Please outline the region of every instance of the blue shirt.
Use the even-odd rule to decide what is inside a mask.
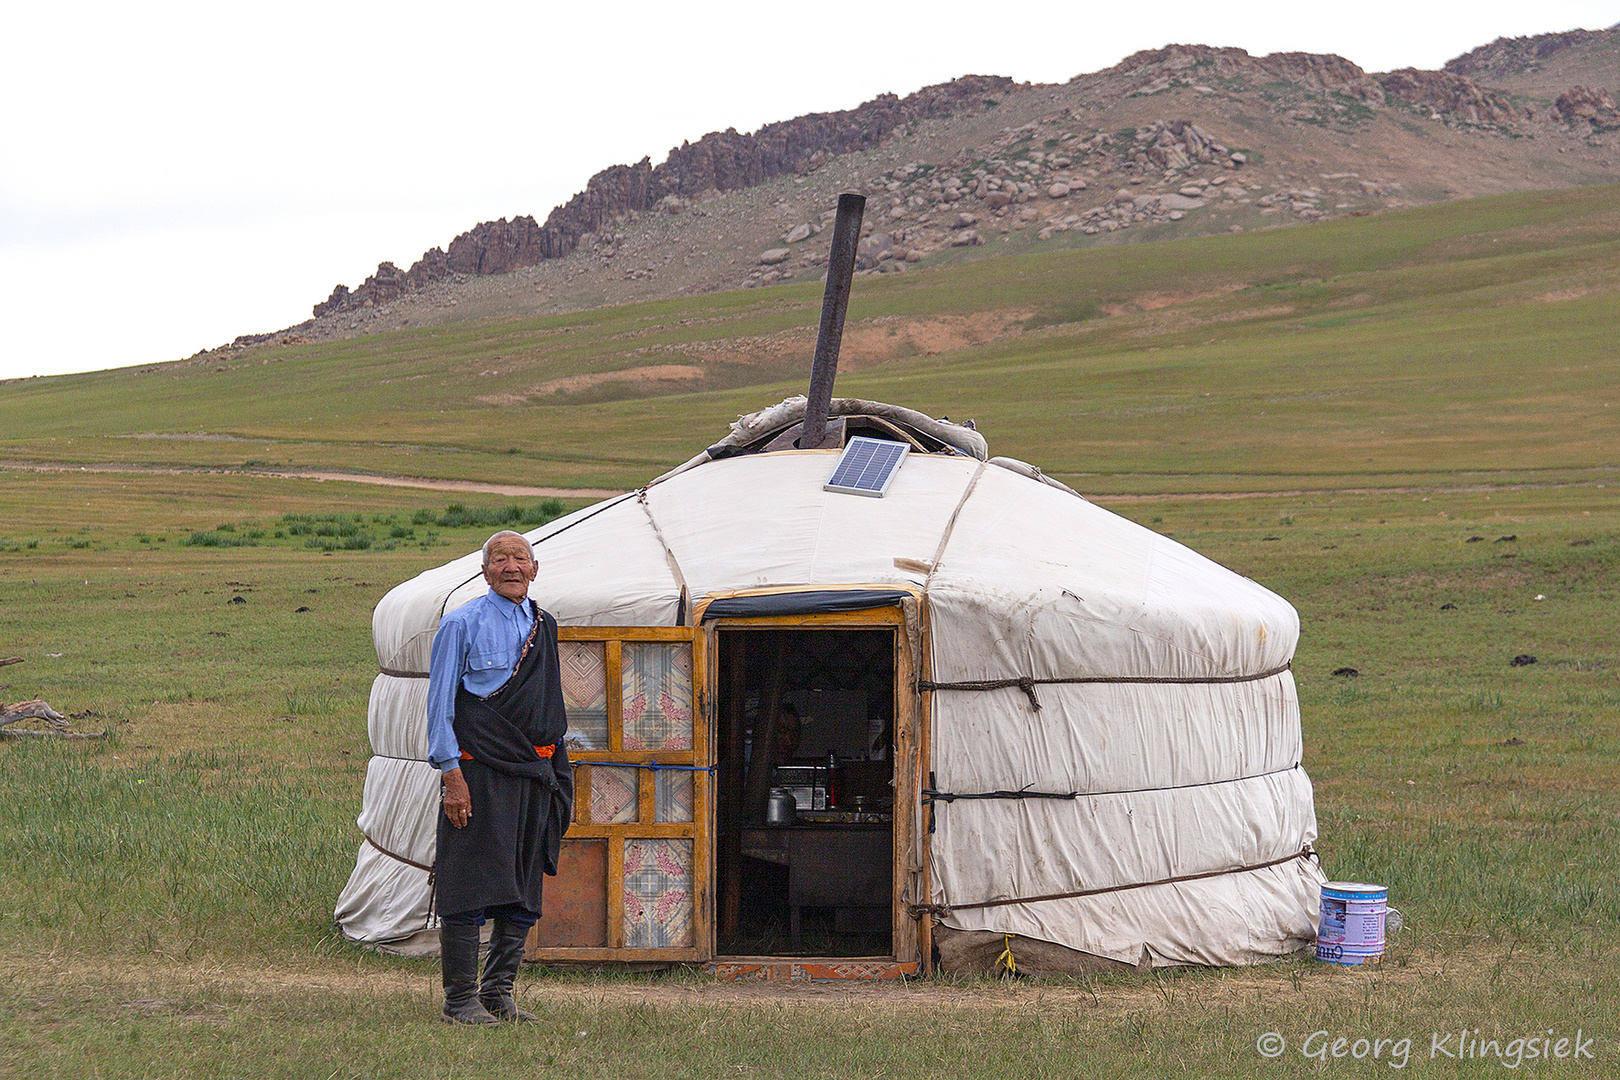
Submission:
[[[461,750],[453,728],[457,683],[481,698],[500,688],[512,676],[535,620],[529,599],[517,604],[491,591],[444,616],[432,643],[427,709],[430,762],[445,772],[461,767]]]

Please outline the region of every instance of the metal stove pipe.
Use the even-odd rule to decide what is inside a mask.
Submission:
[[[825,291],[804,420],[799,445],[803,449],[819,448],[824,441],[832,392],[856,259],[865,202],[865,196],[854,193],[843,193],[839,197],[829,260]]]

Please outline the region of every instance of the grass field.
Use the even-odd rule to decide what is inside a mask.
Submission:
[[[1033,983],[943,979],[894,987],[728,987],[688,972],[642,975],[525,971],[519,995],[547,1024],[472,1032],[438,1024],[437,966],[373,955],[339,939],[329,913],[357,852],[372,606],[396,582],[475,547],[498,517],[544,515],[574,505],[241,475],[0,471],[0,656],[0,700],[44,697],[104,741],[0,741],[0,1075],[26,1077],[670,1076],[1117,1077],[1375,1074],[1494,1075],[1502,1058],[1452,1058],[1467,1040],[1588,1038],[1591,1057],[1520,1061],[1534,1075],[1596,1077],[1620,1072],[1620,634],[1620,426],[1613,420],[1620,192],[1598,189],[1445,206],[1405,215],[1179,245],[979,263],[896,282],[861,279],[855,318],[896,321],[1011,311],[1033,325],[1021,334],[841,375],[838,390],[981,419],[993,449],[1045,465],[1106,505],[1255,578],[1295,603],[1305,628],[1295,665],[1328,875],[1386,882],[1407,923],[1382,967],[1358,971],[1309,962]],[[796,332],[816,317],[810,290],[778,289],[572,316],[527,327],[482,326],[244,354],[236,370],[163,369],[0,384],[1,458],[32,461],[240,467],[249,461],[543,484],[637,484],[717,437],[730,417],[795,389],[783,381],[570,403],[476,404],[466,391],[494,356],[527,355],[536,368],[651,363],[642,345]],[[1267,1031],[1288,1043],[1275,1061],[1256,1050]],[[554,357],[543,343],[567,337],[577,351]]]

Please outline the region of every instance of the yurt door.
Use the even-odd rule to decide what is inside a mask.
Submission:
[[[911,655],[904,614],[897,604],[869,609],[750,617],[748,607],[706,620],[713,629],[716,787],[716,938],[718,955],[737,961],[785,956],[823,972],[916,970],[919,957],[917,930],[904,902],[912,883],[918,750]],[[792,597],[765,595],[759,602],[786,604]]]
[[[695,628],[561,627],[559,635],[562,678],[569,718],[568,749],[575,774],[575,819],[562,846],[558,877],[546,879],[543,916],[531,933],[526,954],[530,960],[635,961],[709,959],[712,941],[710,808],[713,764],[703,701],[703,637]]]

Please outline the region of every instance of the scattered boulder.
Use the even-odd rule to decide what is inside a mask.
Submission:
[[[989,209],[994,210],[1002,208],[1008,205],[1012,200],[1012,196],[1004,191],[994,191],[987,194],[984,198],[985,204]]]
[[[760,254],[758,262],[763,265],[774,265],[787,261],[791,256],[791,251],[786,248],[775,248],[764,251]]]
[[[1379,80],[1388,97],[1471,124],[1490,125],[1512,122],[1516,118],[1516,111],[1510,101],[1500,92],[1480,86],[1470,78],[1447,71],[1421,71],[1407,67],[1382,76]]]
[[[1050,198],[1057,199],[1066,198],[1070,192],[1070,188],[1069,184],[1062,182],[1057,182],[1050,185],[1047,189],[1046,193]]]
[[[813,231],[811,226],[806,223],[801,223],[789,231],[783,238],[785,243],[790,244],[801,242],[811,236]]]
[[[1138,211],[1151,212],[1155,209],[1162,212],[1194,210],[1204,207],[1205,203],[1202,199],[1175,193],[1139,195],[1132,200],[1133,208]]]
[[[1613,127],[1620,123],[1620,113],[1612,96],[1603,90],[1576,85],[1560,94],[1554,105],[1554,113],[1565,123],[1574,124],[1583,122],[1594,127]]]
[[[879,232],[863,238],[856,247],[856,264],[858,269],[875,269],[882,263],[895,257],[895,239],[894,234]]]
[[[968,228],[978,223],[978,216],[969,212],[960,212],[955,217],[951,226],[954,229],[961,229]]]
[[[981,245],[985,242],[975,229],[965,229],[957,232],[950,242],[952,247],[975,246]]]

